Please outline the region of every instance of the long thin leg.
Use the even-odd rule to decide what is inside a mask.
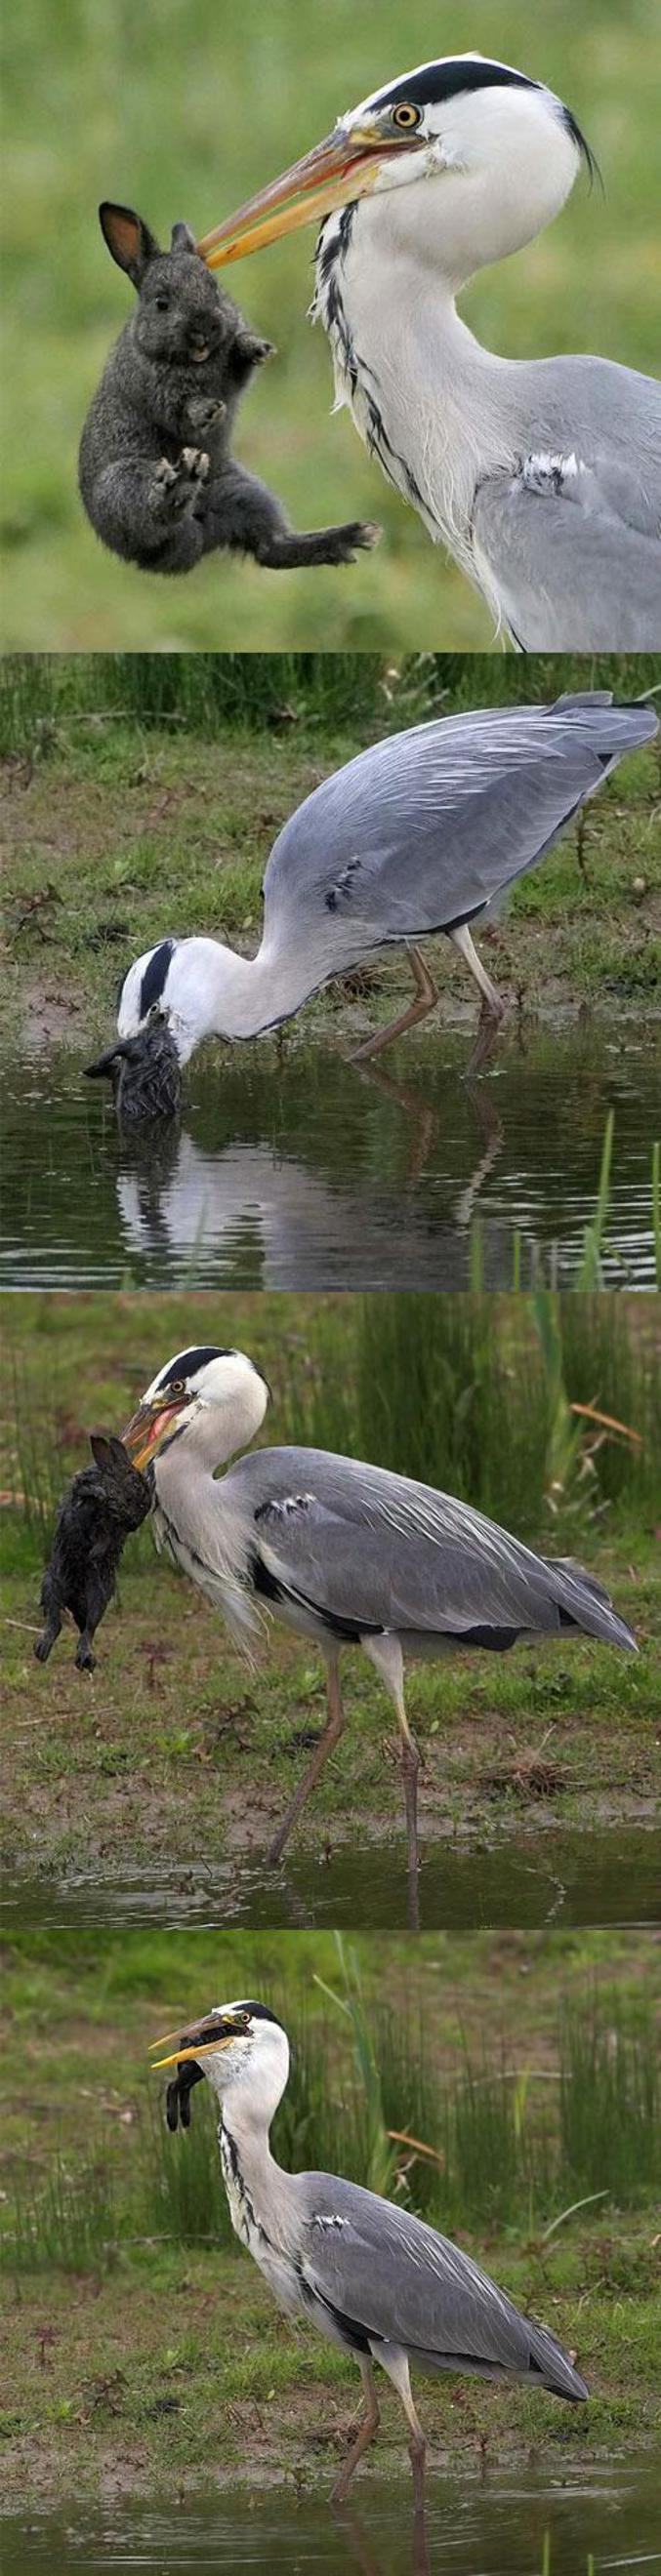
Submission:
[[[368,2355],[360,2356],[360,2366],[366,2402],[366,2410],[354,2441],[331,2493],[331,2502],[336,2505],[343,2503],[360,2460],[376,2435],[380,2421],[372,2361]]]
[[[379,2360],[398,2391],[409,2428],[409,2448],[413,2477],[414,2503],[416,2518],[424,2516],[425,2502],[425,2477],[426,2441],[415,2406],[411,2389],[409,2365],[406,2354],[400,2349],[391,2350],[386,2345],[379,2351]]]
[[[328,1718],[314,1756],[267,1854],[268,1865],[274,1866],[279,1862],[291,1831],[318,1782],[330,1753],[342,1734],[344,1723],[344,1714],[340,1691],[337,1663],[333,1658],[328,1667],[327,1691]]]
[[[364,1649],[385,1683],[395,1708],[402,1739],[401,1762],[406,1818],[409,1928],[419,1929],[418,1880],[419,1858],[417,1810],[418,1779],[421,1766],[420,1752],[409,1726],[404,1699],[402,1650],[397,1637],[391,1634],[380,1637],[361,1639]]]
[[[453,943],[464,960],[479,988],[482,998],[482,1005],[477,1039],[464,1077],[467,1081],[479,1071],[493,1050],[498,1030],[506,1014],[506,1004],[490,978],[477,952],[468,925],[464,924],[448,933]]]
[[[436,985],[418,948],[410,944],[406,950],[411,965],[417,997],[406,1010],[384,1029],[379,1030],[354,1051],[350,1061],[359,1062],[378,1053],[405,1031],[425,1018],[437,1004],[439,997]]]

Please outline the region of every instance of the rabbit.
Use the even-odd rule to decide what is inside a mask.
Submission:
[[[109,1077],[118,1121],[121,1128],[132,1128],[157,1120],[171,1123],[180,1113],[182,1078],[178,1054],[166,1017],[155,1009],[144,1027],[133,1037],[116,1041],[98,1060],[83,1069],[89,1078]]]
[[[216,549],[240,550],[268,569],[344,564],[378,541],[380,530],[360,522],[300,535],[291,532],[281,506],[265,485],[234,460],[230,447],[238,403],[255,369],[271,354],[271,345],[253,332],[229,296],[220,291],[184,222],[174,224],[170,250],[163,253],[146,223],[132,209],[104,201],[98,212],[109,252],[138,289],[138,306],[113,348],[84,425],[79,453],[79,485],[84,507],[98,535],[111,550],[145,570],[174,574],[189,571],[204,555]]]
[[[44,1573],[40,1597],[45,1626],[34,1646],[35,1658],[45,1664],[61,1631],[63,1610],[70,1610],[80,1631],[75,1661],[78,1670],[93,1671],[96,1660],[92,1651],[93,1636],[115,1592],[116,1577],[123,1548],[130,1531],[138,1527],[151,1508],[152,1496],[148,1480],[133,1466],[121,1442],[112,1435],[91,1434],[90,1441],[95,1464],[77,1473],[60,1505],[49,1561]]]

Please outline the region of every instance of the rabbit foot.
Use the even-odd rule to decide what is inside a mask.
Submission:
[[[184,447],[181,452],[181,464],[185,469],[187,475],[192,482],[202,483],[206,481],[209,473],[210,461],[207,453],[194,447]]]
[[[226,415],[227,406],[224,401],[211,397],[192,398],[187,407],[187,416],[193,428],[203,434],[220,427]]]
[[[177,481],[177,469],[164,456],[160,461],[155,478],[157,486],[163,491],[172,486]]]
[[[320,553],[320,559],[329,564],[344,564],[354,562],[358,550],[370,550],[379,544],[381,533],[380,527],[373,523],[351,523],[325,532],[323,557]]]

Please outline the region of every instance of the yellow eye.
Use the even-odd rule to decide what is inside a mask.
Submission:
[[[168,1394],[172,1396],[178,1396],[184,1394],[185,1390],[185,1382],[180,1379],[169,1382]]]
[[[392,122],[400,128],[412,130],[420,125],[422,121],[422,110],[411,103],[402,102],[394,108]]]

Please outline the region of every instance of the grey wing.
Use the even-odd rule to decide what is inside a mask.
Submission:
[[[661,645],[661,528],[658,514],[638,476],[612,460],[596,458],[590,467],[579,466],[574,456],[564,459],[551,456],[527,459],[520,475],[510,479],[500,476],[485,481],[478,490],[472,515],[476,568],[485,567],[490,591],[497,595],[501,616],[516,641],[526,649],[643,651]]]
[[[607,696],[585,694],[552,707],[491,709],[418,727],[373,746],[328,780],[293,815],[273,848],[264,879],[264,957],[296,942],[313,941],[318,982],[373,947],[447,927],[475,915],[503,888],[537,861],[618,757],[655,733],[657,718],[650,707],[615,707]]]
[[[307,2286],[335,2318],[358,2329],[368,2338],[398,2345],[430,2367],[470,2369],[489,2375],[535,2373],[562,2394],[576,2396],[587,2393],[553,2337],[520,2315],[511,2302],[465,2253],[424,2223],[360,2187],[334,2177],[313,2174],[295,2178],[308,2210],[302,2273]]]
[[[547,1562],[469,1506],[416,1482],[354,1460],[322,1451],[287,1449],[255,1452],[230,1472],[219,1492],[253,1519],[253,1565],[259,1590],[319,1612],[329,1625],[349,1638],[385,1630],[419,1632],[481,1642],[510,1642],[520,1632],[555,1633],[564,1625],[577,1625],[592,1634],[631,1646],[633,1641],[604,1594],[581,1569]]]

